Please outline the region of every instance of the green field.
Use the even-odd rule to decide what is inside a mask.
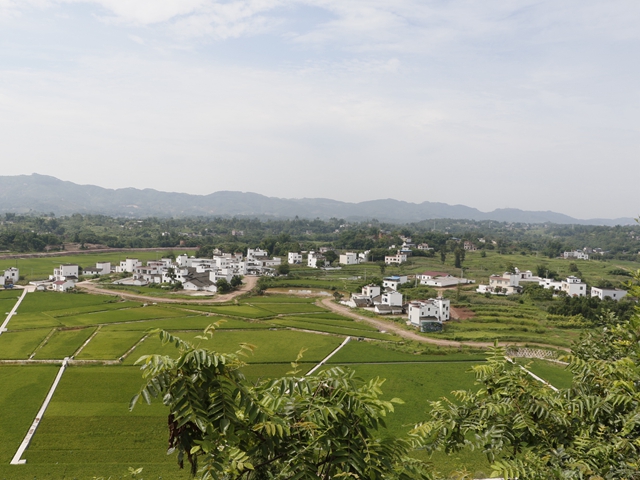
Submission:
[[[27,359],[42,342],[51,332],[51,329],[39,329],[23,332],[4,332],[0,337],[0,359]]]
[[[221,315],[254,319],[276,316],[273,312],[259,307],[247,305],[225,305],[221,306],[197,305],[190,305],[184,308],[191,310],[195,310],[214,314]]]
[[[381,340],[394,341],[400,340],[399,338],[392,335],[370,330],[364,330],[356,328],[344,327],[340,325],[328,325],[321,323],[317,323],[309,321],[298,320],[294,320],[286,318],[271,320],[268,322],[273,325],[298,329],[329,333],[337,335],[363,337]]]
[[[502,299],[486,299],[482,296],[483,301],[491,302],[479,304],[474,303],[462,305],[476,314],[471,318],[459,321],[453,320],[447,322],[442,333],[427,335],[436,338],[444,338],[459,341],[476,341],[493,342],[496,338],[500,341],[542,344],[564,347],[570,346],[573,341],[579,338],[580,330],[576,329],[559,328],[555,322],[546,319],[547,315],[543,309],[530,305],[513,302]]]
[[[113,331],[103,327],[87,346],[75,357],[80,360],[90,359],[95,360],[115,360],[123,355],[143,337],[146,333],[139,331]]]
[[[38,410],[60,367],[53,365],[51,366],[0,366],[0,413],[0,439],[0,478],[5,478],[6,472],[10,468],[8,464],[18,448],[35,417]]]
[[[351,320],[316,306],[313,299],[278,295],[245,298],[237,305],[181,305],[141,307],[138,302],[121,302],[113,297],[44,292],[27,294],[17,316],[10,321],[9,331],[0,335],[0,359],[25,359],[35,352],[35,359],[60,359],[71,355],[99,328],[98,332],[78,355],[78,360],[89,361],[116,360],[146,335],[150,328],[164,328],[183,338],[222,352],[235,352],[241,343],[253,344],[256,350],[245,357],[244,373],[250,381],[285,375],[301,349],[307,348],[300,364],[300,374],[305,373],[339,345],[345,335],[388,340],[384,342],[353,340],[330,360],[331,364],[346,364],[364,378],[379,376],[388,380],[383,387],[386,398],[399,397],[406,401],[387,420],[391,433],[404,433],[416,422],[426,418],[428,402],[450,394],[451,390],[474,388],[474,377],[468,371],[472,364],[484,361],[484,354],[467,350],[418,345],[378,331],[367,324]],[[0,416],[0,455],[4,459],[0,467],[0,479],[88,478],[122,478],[129,467],[143,467],[144,479],[187,479],[188,473],[177,469],[174,457],[166,456],[166,413],[160,402],[151,406],[139,405],[132,414],[128,412],[128,402],[142,382],[140,369],[132,364],[142,355],[157,353],[175,356],[178,352],[173,345],[161,345],[156,334],[142,341],[121,364],[105,366],[92,365],[72,366],[67,369],[39,428],[25,455],[27,465],[9,466],[8,462],[31,423],[57,371],[57,366],[0,366],[0,410],[19,413]],[[531,334],[545,322],[544,314],[533,306],[501,302],[492,305],[483,303],[469,305],[477,313],[474,319],[462,322],[455,335],[471,335],[484,333],[513,335],[513,327],[532,329]],[[482,454],[466,451],[453,455],[438,454],[431,459],[440,471],[447,472],[465,465],[478,475],[490,473]],[[533,361],[530,370],[558,386],[566,386],[572,377],[567,371],[549,362]],[[211,340],[195,340],[204,327],[219,320],[225,320]],[[15,303],[16,294],[5,297],[6,305]]]
[[[62,359],[66,357],[71,357],[80,347],[94,332],[96,328],[88,327],[84,328],[67,330],[58,330],[53,335],[43,346],[36,351],[35,359]]]
[[[266,330],[229,331],[222,330],[215,333],[212,340],[195,340],[199,344],[220,352],[234,352],[238,350],[241,343],[247,343],[256,346],[255,351],[243,359],[248,363],[288,363],[294,360],[301,349],[306,348],[302,362],[319,362],[344,340],[340,337],[285,330],[280,331]],[[173,344],[162,345],[157,336],[149,338],[139,345],[126,360],[125,364],[132,364],[141,356],[155,353],[173,355],[175,356],[177,351]],[[176,334],[182,339],[191,341],[202,332],[187,332]]]

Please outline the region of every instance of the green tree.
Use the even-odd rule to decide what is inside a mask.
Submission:
[[[279,275],[288,275],[290,271],[290,266],[287,264],[280,264],[276,269]]]
[[[226,279],[222,278],[216,281],[216,285],[218,293],[227,293],[233,290],[233,288],[229,282]]]
[[[230,281],[230,286],[234,289],[235,289],[242,285],[242,281],[243,277],[239,275],[233,275]]]
[[[444,264],[446,260],[446,250],[443,246],[440,250],[440,259],[442,264]]]
[[[157,332],[163,343],[173,343],[178,349],[178,358],[156,355],[142,356],[137,363],[142,365],[145,382],[139,393],[131,400],[131,409],[142,399],[150,403],[153,397],[160,398],[168,408],[169,439],[170,451],[177,451],[178,464],[183,467],[185,459],[191,464],[191,473],[205,479],[326,479],[347,478],[405,480],[430,478],[429,465],[408,456],[420,443],[418,437],[397,438],[384,435],[384,417],[393,411],[398,399],[381,400],[383,380],[377,378],[366,382],[357,378],[352,371],[335,367],[312,376],[300,376],[295,363],[288,377],[251,383],[243,377],[241,356],[253,347],[243,344],[238,352],[224,355],[207,348],[217,325],[212,325],[198,338],[200,345],[184,341],[164,331]]]

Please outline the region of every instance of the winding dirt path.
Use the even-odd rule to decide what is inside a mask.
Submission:
[[[486,349],[493,346],[493,342],[464,342],[442,339],[436,339],[420,335],[416,331],[406,330],[396,323],[380,318],[373,318],[361,315],[353,311],[348,307],[334,302],[333,298],[329,297],[320,300],[316,303],[334,312],[347,317],[370,324],[378,329],[387,331],[409,340],[441,346],[452,347],[469,347]],[[500,342],[499,346],[516,346],[535,345],[540,347],[544,347],[569,351],[569,349],[552,345],[528,343],[506,342]]]
[[[114,290],[102,288],[90,281],[77,282],[76,287],[84,290],[92,294],[116,295],[128,300],[141,301],[152,303],[177,303],[186,304],[190,303],[199,304],[211,304],[228,302],[241,295],[253,289],[257,283],[259,277],[251,276],[243,277],[243,285],[236,290],[227,294],[216,295],[215,298],[209,299],[201,297],[194,297],[193,300],[189,299],[181,299],[165,297],[158,297],[127,292],[119,290]]]

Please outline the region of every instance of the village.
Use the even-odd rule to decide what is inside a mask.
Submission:
[[[114,265],[109,262],[97,262],[91,266],[83,268],[76,264],[60,264],[46,280],[36,280],[29,282],[38,290],[66,292],[75,288],[80,279],[97,278],[113,274],[110,280],[114,285],[143,287],[156,285],[165,288],[178,288],[187,292],[200,292],[211,295],[219,292],[221,284],[239,285],[243,276],[276,276],[284,274],[282,258],[271,256],[267,250],[248,248],[245,256],[242,252],[227,253],[215,248],[210,258],[199,258],[185,254],[176,257],[147,261],[145,266],[138,258],[127,258]],[[370,283],[340,302],[345,306],[367,310],[379,315],[406,316],[406,323],[422,332],[437,332],[443,330],[443,324],[451,318],[450,300],[441,296],[443,290],[473,284],[473,280],[438,271],[426,271],[412,275],[398,274],[383,277],[380,284]],[[475,290],[476,294],[509,296],[522,293],[526,284],[534,284],[553,291],[554,295],[564,295],[572,297],[598,297],[601,301],[607,298],[618,301],[628,293],[620,288],[590,287],[576,276],[569,276],[562,280],[537,276],[529,270],[521,271],[515,266],[512,271],[490,275],[488,284],[479,284]],[[297,265],[315,269],[338,270],[343,267],[369,262],[369,251],[338,253],[328,247],[322,247],[317,250],[288,252],[286,262],[290,266]],[[403,244],[383,260],[385,265],[393,266],[405,263],[414,249],[429,250],[428,244],[413,245],[410,238],[403,238]],[[399,287],[410,282],[434,288],[438,291],[437,297],[406,301]],[[0,285],[9,288],[19,280],[19,268],[13,267],[6,270],[0,278]],[[564,253],[561,258],[589,260],[587,251],[578,250]],[[463,244],[465,251],[476,251],[475,245],[467,241]],[[329,258],[335,259],[338,266],[333,266]]]

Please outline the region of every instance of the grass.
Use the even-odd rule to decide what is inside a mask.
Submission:
[[[39,407],[58,367],[0,366],[0,439],[0,479],[49,478],[122,478],[128,467],[143,467],[144,479],[186,479],[189,475],[175,466],[175,458],[166,456],[166,412],[160,401],[151,406],[140,405],[130,414],[127,409],[129,400],[142,383],[141,371],[132,365],[141,355],[155,353],[177,356],[174,345],[162,345],[156,336],[145,339],[128,357],[122,366],[73,366],[68,368],[26,456],[28,464],[17,467],[7,465]],[[331,331],[341,335],[394,337],[377,332],[374,328],[330,312],[304,313],[317,308],[310,299],[282,296],[251,297],[236,305],[204,306],[190,305],[137,307],[135,302],[110,303],[111,297],[84,295],[36,293],[27,295],[25,301],[33,297],[32,305],[11,320],[10,331],[0,335],[0,358],[27,358],[53,329],[68,321],[87,328],[56,331],[36,354],[36,359],[59,358],[69,355],[94,331],[93,324],[105,324],[80,355],[79,359],[116,359],[143,337],[148,328],[164,328],[187,340],[193,340],[205,326],[224,317],[205,315],[209,312],[232,315],[211,340],[201,343],[222,352],[235,352],[241,342],[256,345],[255,352],[244,359],[249,364],[242,369],[250,381],[286,375],[301,348],[308,348],[300,365],[302,375],[341,343],[341,337],[282,329],[270,330],[273,326],[293,325],[297,328]],[[427,418],[428,400],[435,400],[455,389],[474,388],[474,376],[466,372],[471,365],[485,359],[482,353],[402,342],[352,341],[330,360],[333,364],[349,364],[364,379],[379,376],[388,379],[383,388],[386,399],[396,396],[405,400],[387,420],[391,433],[404,433],[416,422]],[[512,327],[533,329],[544,321],[544,315],[530,305],[521,305],[501,299],[499,303],[473,304],[478,317],[460,323],[459,335],[513,334]],[[431,459],[444,474],[465,465],[477,475],[490,473],[481,453],[466,451],[450,455],[438,454]],[[568,372],[548,362],[533,361],[531,370],[557,386],[566,386],[570,378]],[[277,312],[292,314],[267,320]]]
[[[542,378],[557,388],[570,388],[572,381],[572,374],[565,366],[556,363],[543,360],[517,359],[517,363],[528,367],[531,372]]]
[[[385,399],[400,398],[406,403],[395,406],[395,412],[385,420],[390,432],[397,435],[405,435],[413,425],[428,418],[429,401],[435,401],[443,397],[452,398],[451,390],[474,389],[474,375],[469,373],[470,363],[437,363],[386,365],[358,365],[352,367],[358,376],[364,379],[379,377],[387,380],[382,387]],[[464,450],[450,455],[439,453],[430,458],[440,472],[447,474],[464,466],[475,474],[473,478],[489,477],[489,465],[484,456],[478,451]],[[416,451],[416,456],[425,460],[429,460],[428,454]]]
[[[281,303],[283,304],[266,304],[260,308],[262,308],[274,314],[285,314],[308,313],[319,313],[327,310],[314,304],[308,304],[304,303],[294,304]]]
[[[34,358],[37,359],[62,359],[66,357],[70,357],[94,332],[96,328],[85,328],[69,330],[57,330],[42,348],[38,349]]]
[[[269,320],[269,324],[286,327],[335,334],[337,335],[363,337],[391,341],[397,341],[398,337],[388,334],[352,328],[346,328],[339,326],[332,326],[323,324],[319,324],[305,321],[284,319]]]
[[[556,346],[567,347],[580,336],[580,330],[559,328],[551,321],[546,320],[546,311],[536,306],[507,301],[503,299],[482,299],[491,303],[475,304],[466,304],[465,307],[474,312],[477,316],[463,320],[452,320],[445,324],[444,332],[436,334],[427,334],[433,338],[444,338],[459,341],[478,341],[491,342],[496,339],[502,341],[545,344]]]
[[[285,320],[293,320],[312,324],[334,326],[367,331],[378,331],[378,329],[363,322],[358,322],[347,318],[339,319],[311,318],[306,317],[308,316],[301,316],[297,317],[285,317]]]
[[[14,301],[21,296],[22,292],[22,290],[12,289],[4,289],[0,288],[0,300],[2,300],[13,299]]]
[[[317,297],[290,296],[275,294],[271,294],[265,295],[254,296],[241,300],[240,303],[245,304],[269,304],[273,303],[280,304],[307,303],[314,303]]]
[[[218,328],[222,330],[237,329],[267,329],[271,326],[263,322],[244,320],[232,318],[227,318],[203,316],[192,316],[190,317],[185,317],[165,319],[149,320],[113,324],[108,327],[112,330],[135,330],[144,331],[151,328],[160,328],[166,330],[197,330],[201,331],[209,325],[216,322],[224,320]]]
[[[195,310],[210,313],[235,317],[240,317],[253,319],[270,317],[274,316],[274,313],[263,308],[247,305],[226,305],[220,306],[198,305],[189,305],[187,308],[191,310]]]
[[[33,292],[26,295],[18,309],[19,314],[39,312],[50,312],[55,310],[59,310],[104,304],[117,301],[116,297],[101,295],[77,294],[50,292]]]
[[[49,329],[40,329],[24,332],[4,332],[0,337],[0,359],[27,359],[30,355],[52,330]]]
[[[69,326],[97,325],[102,324],[165,318],[184,316],[184,312],[169,307],[153,306],[148,307],[126,309],[111,311],[107,311],[73,316],[61,317],[57,319],[62,325]]]
[[[119,310],[140,307],[143,305],[139,302],[125,301],[119,301],[116,303],[108,303],[96,305],[91,305],[72,308],[55,310],[50,312],[50,315],[55,318],[84,314],[101,312],[106,311]]]
[[[241,343],[249,343],[256,347],[254,352],[243,359],[248,363],[287,363],[295,360],[297,355],[301,349],[306,348],[302,362],[318,362],[327,355],[341,343],[342,339],[338,337],[302,332],[284,330],[280,331],[264,330],[249,330],[247,331],[217,331],[211,341],[199,341],[201,345],[205,345],[220,352],[234,352],[238,350]],[[141,355],[156,354],[166,354],[172,356],[177,356],[177,350],[172,344],[162,345],[157,337],[149,338],[139,345],[125,361],[125,364],[133,364]],[[201,332],[187,332],[177,334],[181,339],[193,341],[195,336],[201,335]]]
[[[103,327],[86,347],[75,357],[80,360],[85,359],[113,360],[119,358],[144,336],[144,332],[138,331],[114,331]]]
[[[362,364],[376,362],[432,362],[469,361],[474,362],[483,361],[485,357],[484,353],[475,353],[461,352],[455,349],[449,348],[434,347],[424,350],[419,350],[414,353],[400,351],[385,343],[375,342],[351,341],[330,359],[329,363],[345,364],[352,363]]]
[[[174,457],[166,456],[166,411],[160,400],[150,406],[138,405],[131,414],[128,410],[129,399],[138,391],[142,381],[139,369],[128,367],[70,367],[65,373],[54,398],[26,454],[27,467],[23,472],[43,470],[60,464],[66,466],[65,473],[74,472],[68,478],[86,478],[122,475],[130,466],[143,468],[144,478],[188,478],[188,472],[178,470]]]
[[[6,478],[3,468],[8,465],[33,421],[58,371],[58,366],[0,366],[0,413],[0,439],[0,478]]]

